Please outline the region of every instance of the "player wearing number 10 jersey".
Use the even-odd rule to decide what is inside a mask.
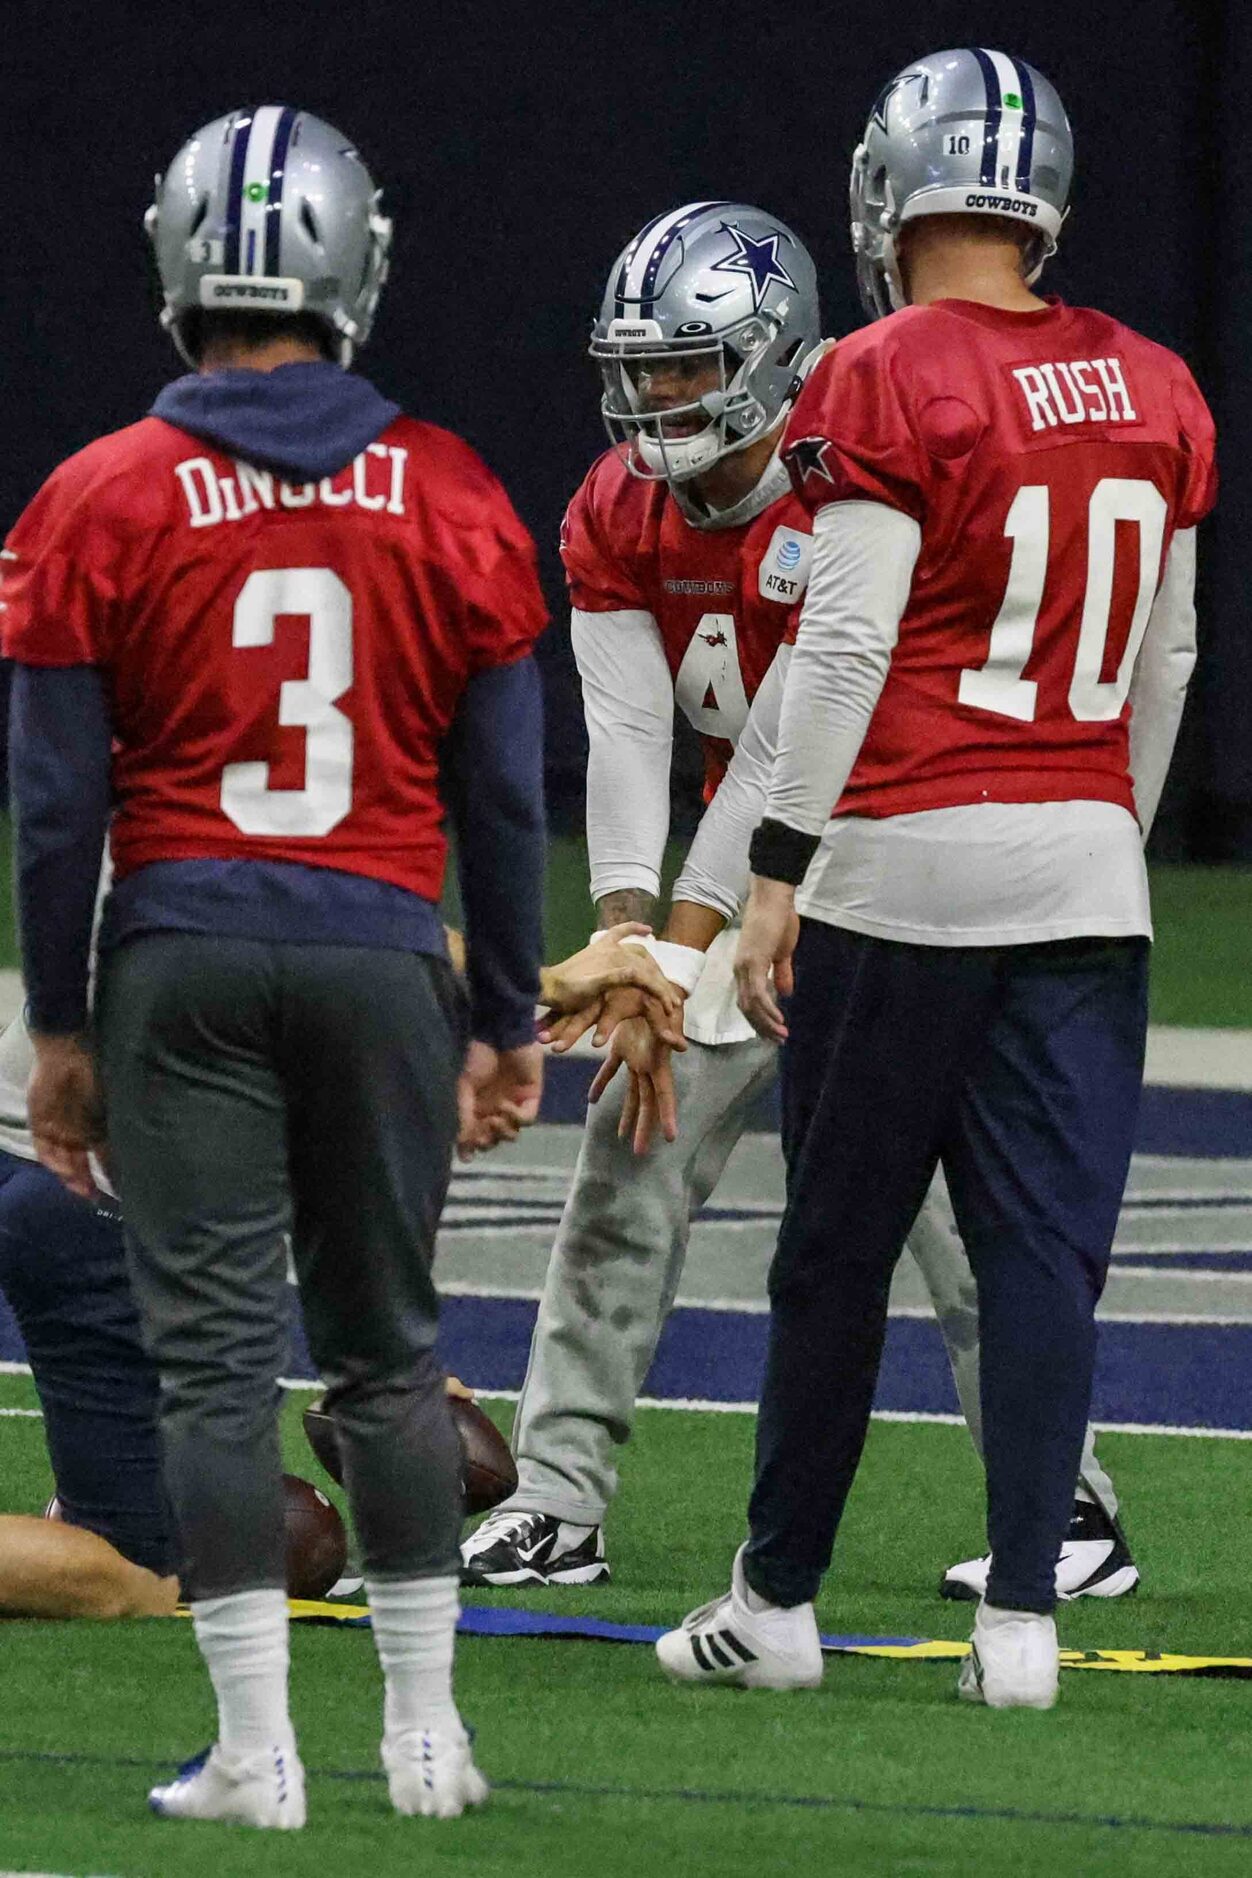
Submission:
[[[543,838],[539,685],[530,650],[545,620],[530,542],[494,477],[457,438],[407,418],[346,367],[371,328],[391,235],[364,163],[338,131],[303,112],[271,105],[209,124],[177,156],[149,214],[170,328],[193,367],[138,425],[92,445],[56,471],[12,532],[5,565],[5,650],[17,663],[12,744],[24,958],[36,1059],[30,1123],[42,1156],[85,1191],[95,1085],[86,1033],[88,952],[101,850],[109,820],[116,877],[102,916],[95,1015],[111,1164],[127,1224],[144,1337],[160,1368],[163,1449],[184,1585],[218,1699],[219,1739],[209,1758],[150,1796],[159,1813],[300,1827],[305,1795],[289,1714],[276,1382],[287,1357],[289,1233],[310,1345],[336,1419],[387,1689],[383,1758],[398,1811],[454,1814],[485,1797],[450,1686],[461,1507],[458,1446],[434,1353],[433,1238],[450,1171],[467,1024],[439,916],[446,802],[461,840],[479,1105],[512,1125],[537,1109],[539,1072],[532,1017],[538,986]]]
[[[812,1607],[862,1449],[882,1346],[891,1273],[920,1196],[939,1163],[978,1282],[990,1565],[959,1692],[995,1706],[1050,1706],[1057,1693],[1056,1568],[1092,1384],[1094,1324],[1134,1138],[1145,1038],[1149,908],[1142,845],[1164,782],[1194,655],[1194,529],[1214,501],[1213,426],[1182,361],[1107,317],[1044,300],[1029,291],[1063,223],[1073,156],[1069,127],[1053,87],[1021,60],[975,48],[920,59],[883,90],[853,163],[851,216],[864,300],[877,321],[816,366],[792,415],[783,454],[814,527],[813,569],[795,647],[766,682],[696,848],[739,793],[741,758],[764,747],[749,904],[736,966],[742,1007],[767,1034],[782,1035],[787,1207],[770,1278],[771,1325],[747,1543],[735,1564],[731,1593],[660,1642],[661,1661],[678,1677],[807,1686],[822,1675]],[[784,1022],[770,969],[793,994]]]

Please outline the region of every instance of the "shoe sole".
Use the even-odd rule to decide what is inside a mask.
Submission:
[[[530,1567],[500,1572],[482,1572],[463,1566],[460,1583],[467,1587],[491,1587],[510,1588],[559,1586],[563,1585],[588,1586],[611,1581],[611,1573],[607,1563],[599,1563],[545,1573]]]
[[[1075,1601],[1084,1597],[1113,1598],[1135,1594],[1139,1588],[1140,1576],[1136,1567],[1132,1564],[1117,1569],[1103,1579],[1068,1592],[1058,1592],[1058,1601]],[[960,1602],[977,1603],[984,1593],[962,1580],[945,1577],[940,1582],[939,1595],[942,1599]]]

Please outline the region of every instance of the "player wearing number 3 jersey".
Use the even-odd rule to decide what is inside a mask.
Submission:
[[[1057,1694],[1056,1571],[1091,1392],[1095,1322],[1134,1137],[1145,1041],[1149,908],[1142,845],[1164,782],[1194,654],[1194,529],[1214,501],[1213,426],[1182,361],[1107,317],[1041,299],[1029,290],[1061,229],[1073,159],[1068,122],[1052,86],[1022,61],[977,48],[922,58],[884,89],[853,163],[853,232],[866,306],[880,318],[816,365],[792,415],[783,454],[814,527],[813,567],[795,648],[762,687],[730,771],[692,851],[714,878],[742,879],[742,840],[718,848],[711,823],[750,816],[752,888],[736,965],[742,1008],[783,1046],[787,1206],[770,1277],[771,1323],[747,1540],[727,1594],[657,1646],[668,1670],[686,1678],[808,1685],[822,1674],[812,1607],[862,1449],[882,1346],[891,1273],[920,1198],[940,1164],[978,1283],[990,1566],[960,1693],[975,1702],[1049,1707]],[[770,976],[795,986],[784,1018]]]
[[[304,112],[265,106],[206,126],[177,157],[149,216],[171,330],[195,372],[168,388],[140,423],[91,445],[56,471],[13,530],[5,564],[5,652],[17,662],[12,746],[24,960],[36,1057],[30,1121],[42,1158],[88,1192],[86,1147],[101,1139],[87,1026],[87,961],[101,848],[110,819],[115,881],[102,914],[95,1019],[111,1169],[122,1201],[145,1339],[160,1368],[163,1447],[184,1585],[218,1699],[220,1736],[209,1759],[151,1796],[158,1812],[290,1828],[304,1823],[303,1781],[289,1718],[277,1390],[288,1348],[288,1233],[310,1342],[336,1421],[386,1682],[385,1763],[397,1809],[453,1815],[486,1795],[451,1695],[461,1499],[458,1446],[433,1348],[437,1307],[429,1266],[458,1126],[457,1087],[469,1033],[478,1055],[474,1126],[495,1116],[507,1132],[538,1109],[539,1071],[532,1019],[538,984],[543,839],[539,694],[531,648],[545,621],[531,544],[495,478],[458,438],[406,417],[345,365],[369,334],[391,233],[362,160],[339,133]],[[465,1012],[439,917],[448,806],[458,827],[468,928],[470,1009]]]

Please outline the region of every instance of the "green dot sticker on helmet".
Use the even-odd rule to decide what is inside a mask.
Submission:
[[[1010,109],[1019,110],[1023,109],[1023,100],[1019,94],[1011,92],[1007,92],[1003,94],[1003,102],[1005,106]]]
[[[243,192],[247,200],[253,203],[260,203],[266,201],[268,194],[268,183],[258,180],[248,184]]]

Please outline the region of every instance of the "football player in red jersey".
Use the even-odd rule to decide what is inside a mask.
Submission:
[[[384,1760],[397,1810],[452,1815],[486,1796],[451,1694],[461,1504],[458,1447],[433,1350],[436,1304],[429,1267],[458,1124],[458,1076],[474,1039],[461,1140],[472,1150],[534,1119],[542,1072],[534,1037],[543,860],[540,687],[530,650],[545,621],[531,544],[497,481],[460,439],[407,417],[346,366],[370,332],[391,234],[364,163],[339,133],[305,112],[269,105],[209,124],[178,153],[149,216],[170,330],[194,372],[166,389],[148,418],[91,445],[56,470],[12,531],[5,558],[5,652],[16,661],[11,749],[24,967],[34,1047],[29,1123],[40,1158],[86,1198],[104,1123],[86,1024],[92,917],[106,828],[116,876],[101,919],[95,1021],[111,1166],[125,1211],[144,1337],[160,1368],[163,1448],[185,1589],[218,1699],[219,1742],[151,1800],[160,1813],[298,1828],[306,1802],[290,1719],[276,1390],[287,1334],[285,1233],[290,1230],[310,1344],[330,1391],[386,1678]],[[439,758],[460,840],[469,941],[467,1022],[438,913],[445,852]]]
[[[561,537],[589,738],[587,821],[592,896],[601,922],[652,915],[669,821],[671,746],[676,703],[703,738],[707,799],[716,793],[765,670],[793,631],[812,553],[808,517],[777,460],[783,420],[818,347],[819,319],[813,263],[793,233],[775,217],[742,204],[691,203],[649,222],[613,265],[590,349],[604,370],[604,413],[616,447],[598,459],[571,503]],[[608,1091],[617,1059],[635,1068],[593,1106],[546,1278],[514,1434],[520,1485],[462,1546],[466,1582],[512,1586],[587,1585],[609,1578],[602,1523],[618,1483],[614,1451],[629,1435],[635,1404],[683,1270],[693,1214],[707,1201],[778,1063],[774,1041],[758,1037],[734,1004],[733,937],[704,904],[689,904],[684,872],[660,952],[673,976],[693,988],[683,1011],[689,1049],[673,1064],[644,1019],[627,1017],[614,1030],[613,1057],[592,1092]],[[973,1280],[941,1181],[924,1203],[908,1239],[933,1301],[972,1436],[979,1441],[976,1303]],[[1108,1596],[1138,1577],[1118,1538],[1078,1539],[1067,1560],[1068,1584]],[[1106,1501],[1113,1490],[1091,1450],[1082,1471]],[[675,1095],[682,1106],[682,1134],[646,1147],[653,1132],[673,1132]],[[636,1004],[627,996],[605,1014],[602,1031]],[[1104,1518],[1092,1499],[1079,1518]]]
[[[1183,362],[1106,316],[1038,298],[1031,287],[1061,228],[1072,168],[1069,126],[1053,87],[1020,59],[972,49],[919,60],[885,89],[852,171],[853,232],[871,325],[816,366],[791,418],[786,454],[796,490],[814,519],[814,558],[800,631],[787,666],[765,812],[751,843],[752,891],[736,966],[742,1007],[764,1033],[783,1038],[788,1205],[770,1277],[771,1325],[747,1543],[735,1560],[731,1591],[659,1642],[662,1665],[678,1678],[786,1687],[813,1685],[822,1675],[813,1604],[862,1447],[883,1339],[889,1279],[918,1201],[940,1163],[978,1281],[990,1568],[959,1693],[990,1705],[1049,1707],[1057,1696],[1056,1569],[1091,1390],[1095,1319],[1133,1142],[1145,1038],[1149,910],[1142,844],[1164,782],[1194,654],[1194,529],[1214,501],[1213,426]]]

